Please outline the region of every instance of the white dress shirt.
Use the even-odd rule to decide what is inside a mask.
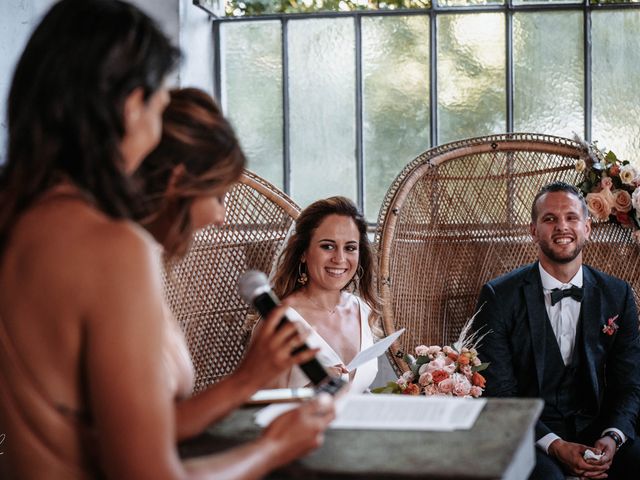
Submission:
[[[544,270],[540,263],[539,268],[543,290],[546,311],[559,347],[565,366],[570,364],[573,354],[578,323],[580,315],[581,303],[571,297],[564,297],[554,305],[551,305],[551,291],[556,288],[566,289],[572,286],[583,288],[583,273],[582,266],[571,280],[567,283],[563,283]],[[548,454],[548,449],[552,442],[561,437],[553,433],[549,433],[537,441],[536,445]],[[624,443],[627,437],[619,430],[615,428],[609,428],[601,432],[613,431],[620,435]]]

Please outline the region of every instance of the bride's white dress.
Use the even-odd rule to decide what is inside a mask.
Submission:
[[[296,321],[310,329],[310,333],[306,340],[307,345],[311,348],[319,348],[320,350],[316,357],[321,364],[326,367],[342,364],[347,365],[326,341],[311,326],[299,313],[292,308],[288,308],[287,317],[292,321]],[[375,379],[378,368],[377,359],[373,359],[357,368],[352,382],[350,388],[350,393],[361,393],[365,391]],[[360,351],[367,348],[373,344],[373,336],[368,321],[370,310],[366,303],[356,296],[354,296],[359,305],[360,327]],[[291,372],[287,386],[290,388],[299,388],[308,384],[309,380],[299,367],[295,366]]]

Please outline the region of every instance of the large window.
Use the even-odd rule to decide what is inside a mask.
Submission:
[[[507,132],[533,132],[572,137],[574,133],[615,151],[619,156],[640,163],[640,7],[638,3],[606,4],[518,1],[503,3],[497,1],[450,0],[423,10],[395,11],[363,11],[214,19],[216,52],[216,94],[231,119],[247,152],[251,169],[281,187],[303,206],[321,197],[340,193],[358,201],[369,220],[374,223],[384,194],[397,173],[420,152],[436,145],[468,137]]]

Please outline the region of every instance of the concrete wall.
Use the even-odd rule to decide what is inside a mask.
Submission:
[[[213,94],[213,53],[211,35],[211,26],[206,13],[192,4],[192,0],[129,0],[134,4],[152,16],[175,44],[180,46],[185,56],[179,70],[169,79],[170,85],[197,86]],[[22,51],[33,29],[55,0],[0,0],[0,164],[4,162],[6,151],[6,99],[12,78],[14,66]]]

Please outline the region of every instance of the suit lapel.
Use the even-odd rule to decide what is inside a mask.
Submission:
[[[539,271],[538,262],[535,262],[531,267],[529,273],[525,278],[524,285],[524,295],[525,299],[534,358],[536,368],[538,388],[541,393],[544,368],[544,360],[546,353],[546,333],[547,317]]]
[[[599,399],[599,385],[596,367],[598,363],[598,358],[596,358],[596,349],[600,342],[602,309],[600,292],[594,277],[588,269],[583,267],[583,278],[584,296],[581,307],[581,320],[579,323],[582,330],[582,345],[585,355],[586,365],[588,369],[590,381],[593,388],[596,399]]]

